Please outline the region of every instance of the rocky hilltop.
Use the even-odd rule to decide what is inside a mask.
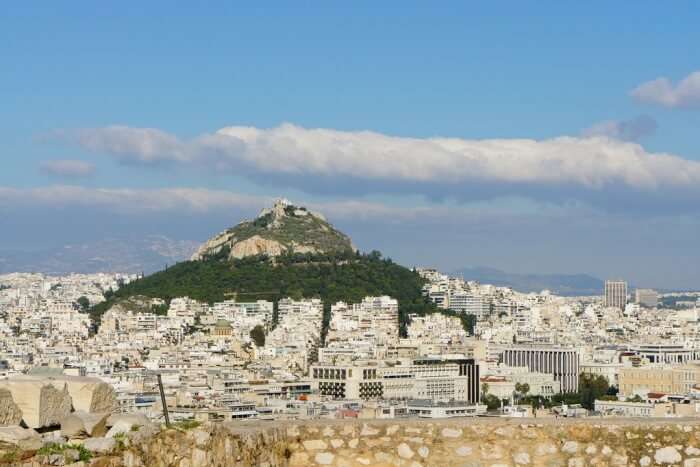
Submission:
[[[344,253],[356,250],[349,237],[336,229],[322,215],[300,206],[296,206],[284,199],[278,199],[272,208],[264,208],[255,219],[243,221],[234,227],[219,234],[202,245],[191,259],[196,261],[224,254],[231,259],[238,259],[250,256],[265,255],[274,257],[285,254],[306,253],[315,254]]]

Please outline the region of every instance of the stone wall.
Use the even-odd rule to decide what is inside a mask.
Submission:
[[[674,465],[686,467],[700,466],[700,422],[693,420],[547,420],[466,419],[443,421],[321,421],[293,423],[263,422],[227,423],[184,430],[169,429],[148,437],[133,432],[126,444],[114,454],[91,460],[94,466],[173,466],[186,467],[209,466],[286,466],[295,467],[325,465],[340,466],[475,466],[493,467],[508,466],[631,466]]]
[[[665,466],[700,467],[700,420],[544,420],[468,419],[441,421],[322,421],[291,423],[265,422],[241,422],[201,426],[189,429],[135,430],[128,432],[102,454],[95,453],[90,461],[71,464],[75,467],[135,467],[168,466],[176,467],[227,466],[295,467],[327,465],[334,466],[467,466],[476,467],[527,466]],[[47,456],[40,452],[13,453],[12,457],[0,456],[0,465],[41,466],[51,460],[52,465],[68,464],[61,455]]]

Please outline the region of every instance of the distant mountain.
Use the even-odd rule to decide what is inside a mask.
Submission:
[[[604,287],[604,281],[586,274],[521,274],[509,273],[496,269],[486,267],[461,268],[451,272],[451,275],[460,276],[467,280],[474,280],[486,284],[509,287],[521,292],[539,292],[546,289],[563,296],[601,295]]]
[[[154,235],[139,239],[115,238],[81,244],[66,245],[62,247],[35,251],[0,251],[0,273],[21,272],[40,272],[49,274],[90,273],[102,272],[149,273],[163,269],[167,265],[189,258],[198,246],[197,242],[182,240],[174,240],[164,236]]]
[[[353,252],[356,250],[348,236],[334,228],[322,215],[300,206],[296,206],[283,199],[278,199],[272,208],[263,209],[256,219],[244,221],[207,241],[193,256],[191,260],[200,260],[223,254],[230,259],[240,259],[245,257],[262,255],[274,257],[286,254],[329,254]]]

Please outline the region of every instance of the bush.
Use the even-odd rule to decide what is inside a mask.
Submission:
[[[50,443],[43,446],[37,451],[37,455],[46,456],[56,454],[63,454],[65,450],[72,449],[78,451],[79,455],[78,461],[89,462],[93,456],[92,452],[87,449],[82,445],[74,444]]]
[[[184,420],[173,423],[172,426],[173,428],[181,430],[188,430],[196,428],[200,426],[201,426],[201,422],[194,420]]]
[[[250,336],[254,343],[259,347],[264,347],[265,343],[265,328],[261,325],[256,325],[250,332]]]

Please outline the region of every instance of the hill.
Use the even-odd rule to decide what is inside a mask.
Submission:
[[[275,316],[278,301],[283,298],[320,298],[324,303],[323,329],[325,334],[330,318],[330,306],[339,301],[357,303],[367,296],[388,295],[398,300],[400,328],[403,335],[410,313],[423,314],[437,312],[437,307],[423,296],[422,289],[425,282],[416,272],[385,258],[377,251],[362,255],[353,246],[349,237],[331,226],[323,216],[279,199],[271,209],[264,209],[255,220],[242,222],[204,244],[190,261],[183,262],[130,283],[116,291],[107,293],[107,301],[94,307],[89,311],[97,324],[103,313],[113,306],[121,304],[127,306],[136,299],[140,303],[149,303],[148,298],[160,298],[167,302],[177,297],[187,297],[211,304],[229,299],[247,302],[258,300],[269,300],[275,304]],[[473,318],[461,316],[462,322],[466,330],[472,330]],[[161,313],[167,311],[167,306],[156,306],[153,311]],[[456,315],[453,311],[443,311],[444,314]]]
[[[457,269],[450,274],[457,276],[461,276],[466,280],[473,280],[498,286],[509,287],[521,292],[539,292],[546,289],[558,295],[567,296],[601,295],[605,283],[600,279],[584,274],[519,274],[509,273],[496,269],[481,267]]]
[[[169,302],[172,298],[186,296],[204,302],[212,303],[234,298],[240,301],[270,300],[275,303],[283,297],[302,298],[318,297],[324,301],[324,330],[330,318],[330,306],[338,301],[358,302],[366,296],[388,295],[398,299],[399,303],[400,324],[404,329],[409,313],[425,314],[437,311],[436,307],[422,296],[423,279],[415,272],[382,257],[379,252],[364,254],[346,252],[333,255],[301,254],[279,256],[273,261],[267,256],[255,256],[231,260],[225,248],[216,256],[211,256],[203,260],[182,262],[167,269],[130,283],[109,296],[107,301],[91,309],[91,314],[98,322],[101,315],[112,306],[131,297],[161,298]]]
[[[264,255],[274,257],[286,254],[319,254],[356,252],[349,237],[336,229],[320,214],[299,206],[294,206],[288,200],[281,199],[276,201],[272,209],[263,209],[256,219],[244,221],[209,240],[193,255],[192,260],[199,260],[218,255],[226,249],[229,259],[238,259],[250,256]]]

